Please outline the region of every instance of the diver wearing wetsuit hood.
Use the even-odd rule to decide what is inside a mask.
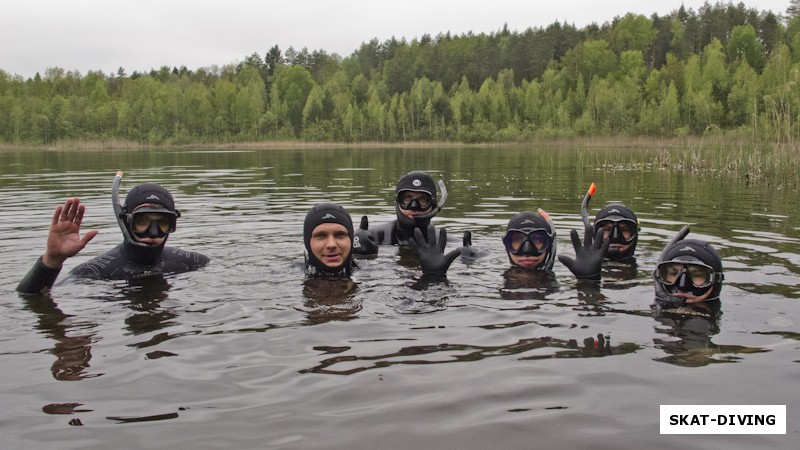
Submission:
[[[365,215],[362,219],[361,226],[356,230],[354,248],[355,252],[361,255],[377,253],[377,245],[406,245],[414,235],[415,227],[422,231],[423,237],[428,238],[429,227],[431,219],[441,211],[447,199],[447,191],[442,180],[438,183],[442,198],[437,198],[437,185],[429,175],[421,171],[414,171],[406,174],[397,183],[395,193],[396,220],[368,229],[368,222]]]
[[[555,227],[550,217],[545,211],[540,209],[537,213],[529,211],[520,212],[510,219],[503,240],[509,260],[516,267],[541,271],[551,271],[553,267],[556,256],[557,237]]]
[[[354,229],[351,217],[345,208],[335,203],[325,203],[314,206],[310,209],[305,217],[303,231],[303,238],[306,251],[305,270],[307,274],[322,275],[336,275],[349,276],[356,266],[353,260],[353,245]]]
[[[120,205],[118,191],[122,175],[119,171],[112,186],[112,201],[116,217],[124,238],[123,242],[113,249],[73,268],[69,274],[77,277],[101,279],[133,279],[156,275],[179,273],[198,269],[206,265],[211,259],[202,254],[165,245],[170,233],[175,231],[180,212],[176,209],[172,195],[162,186],[152,183],[146,183],[134,187],[128,194],[124,205]],[[60,272],[64,261],[80,252],[96,234],[98,230],[91,230],[80,238],[80,228],[85,209],[78,198],[71,198],[55,210],[48,237],[47,250],[16,288],[21,293],[44,293],[50,290]]]
[[[719,300],[724,277],[721,259],[715,248],[705,241],[696,239],[685,239],[689,232],[689,227],[685,226],[671,241],[663,251],[660,257],[654,273],[656,303],[662,306],[680,306],[715,301]]]
[[[594,222],[594,230],[596,231],[602,228],[604,231],[604,238],[609,239],[610,245],[605,257],[606,259],[615,260],[623,260],[633,257],[638,240],[638,233],[640,229],[638,218],[632,210],[622,203],[610,203],[600,210],[595,217]]]

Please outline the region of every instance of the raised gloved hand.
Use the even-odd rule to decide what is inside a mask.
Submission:
[[[611,242],[607,239],[603,240],[603,229],[601,228],[593,235],[591,229],[585,230],[584,244],[581,244],[580,239],[576,230],[571,230],[571,238],[575,253],[575,258],[564,255],[559,255],[558,259],[579,279],[600,280],[601,276],[601,269],[602,261]]]
[[[353,248],[353,253],[357,255],[376,255],[378,252],[379,240],[372,231],[369,231],[368,226],[368,220],[367,216],[362,216],[360,226],[354,231]]]
[[[409,239],[409,246],[418,254],[423,273],[428,274],[432,274],[445,275],[454,259],[461,254],[461,248],[453,250],[445,255],[444,251],[447,243],[447,236],[446,229],[440,227],[438,242],[435,234],[435,230],[433,225],[429,224],[427,231],[427,240],[420,228],[415,228],[413,238]]]

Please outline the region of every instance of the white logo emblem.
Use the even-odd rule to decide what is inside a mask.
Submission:
[[[520,224],[534,224],[533,220],[527,219]]]
[[[422,185],[422,182],[418,179],[416,179],[412,181],[412,185],[418,187]]]
[[[355,248],[359,248],[361,247],[359,237],[357,236],[355,236],[353,242],[353,247]]]
[[[621,212],[620,211],[616,209],[611,209],[613,210],[609,210],[609,213],[614,213],[621,214]]]
[[[157,195],[153,194],[151,194],[145,199],[150,200],[160,200],[160,199]]]
[[[688,251],[692,251],[690,252],[696,253],[696,250],[690,247],[691,246],[687,246],[679,250],[679,252]]]
[[[321,218],[321,220],[332,219],[336,219],[336,217],[330,213],[327,213],[326,215]]]

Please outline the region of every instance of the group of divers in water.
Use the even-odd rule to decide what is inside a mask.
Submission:
[[[395,194],[396,220],[370,227],[367,216],[363,216],[359,227],[355,228],[348,210],[335,203],[321,203],[311,208],[304,219],[305,270],[308,277],[348,277],[357,266],[354,256],[376,255],[381,245],[406,245],[412,248],[418,257],[423,274],[443,277],[458,255],[467,258],[480,253],[471,245],[471,233],[465,232],[462,246],[445,254],[447,235],[444,227],[437,231],[430,221],[443,209],[448,192],[440,179],[438,186],[426,172],[414,171],[403,176],[396,185]],[[76,277],[100,279],[132,279],[155,275],[166,275],[196,270],[208,264],[211,258],[197,252],[166,246],[169,235],[175,231],[181,215],[169,190],[155,183],[138,184],[129,191],[123,204],[118,200],[122,172],[117,172],[112,187],[112,204],[124,241],[112,249],[73,268],[69,274]],[[720,289],[724,278],[721,258],[713,246],[704,240],[686,238],[690,229],[685,225],[662,251],[653,274],[656,306],[669,307],[700,307],[719,310]],[[582,202],[581,211],[585,229],[582,243],[577,230],[570,231],[575,256],[558,255],[558,259],[580,280],[600,281],[603,260],[627,261],[633,259],[640,231],[639,220],[632,210],[622,203],[611,203],[602,208],[591,222],[587,205],[596,191],[593,183]],[[85,207],[76,196],[56,207],[50,224],[46,249],[16,288],[22,294],[46,294],[51,290],[66,260],[80,252],[97,234],[97,229],[80,234]],[[556,230],[552,218],[543,210],[519,212],[510,219],[502,241],[512,267],[521,271],[551,273],[556,259]]]

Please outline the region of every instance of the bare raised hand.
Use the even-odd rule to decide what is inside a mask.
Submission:
[[[76,197],[67,199],[64,204],[57,207],[54,212],[48,235],[46,253],[41,257],[44,265],[51,268],[60,268],[66,259],[77,254],[97,235],[98,231],[93,229],[85,233],[83,237],[80,236],[80,229],[86,206],[80,204],[80,199]]]

